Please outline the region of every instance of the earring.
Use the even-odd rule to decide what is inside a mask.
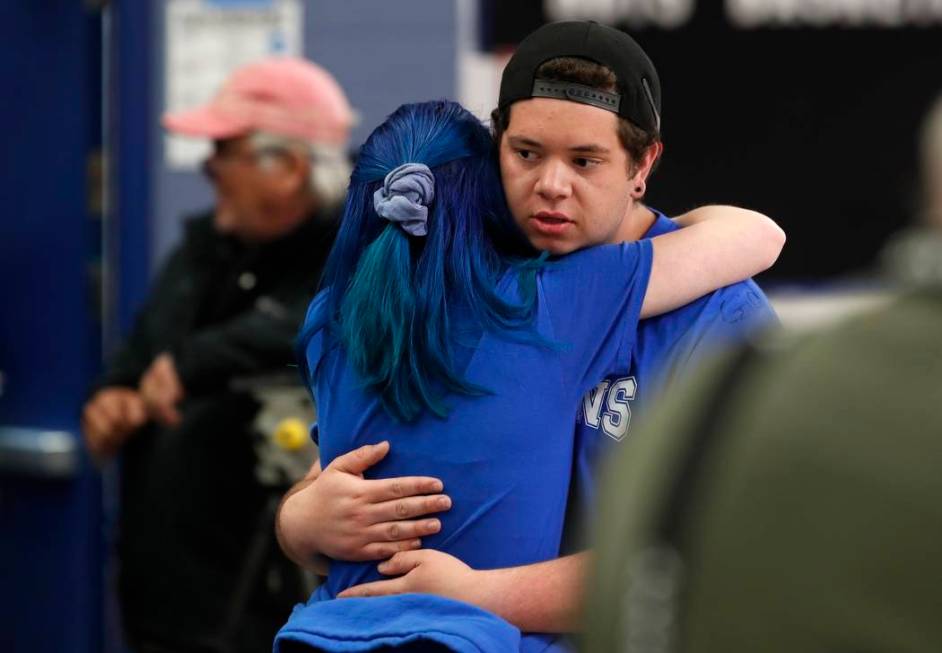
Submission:
[[[642,182],[635,186],[634,190],[638,197],[643,196],[646,190],[646,182]]]

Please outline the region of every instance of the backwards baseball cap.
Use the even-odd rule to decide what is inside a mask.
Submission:
[[[301,138],[312,142],[345,145],[356,117],[342,89],[332,75],[321,67],[303,59],[290,57],[275,57],[248,64],[236,70],[209,103],[194,109],[164,114],[162,123],[167,129],[181,134],[216,139],[234,137],[256,130],[268,131],[278,135]]]
[[[590,21],[564,21],[544,25],[526,37],[519,45],[503,72],[498,105],[502,110],[516,101],[537,97],[545,97],[568,100],[602,108],[627,119],[648,132],[660,132],[661,89],[654,65],[636,41],[622,31]],[[611,93],[577,83],[543,80],[537,78],[537,70],[546,61],[560,57],[575,57],[590,60],[611,70],[616,75],[616,92]]]

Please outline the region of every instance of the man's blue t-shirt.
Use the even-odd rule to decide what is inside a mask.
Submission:
[[[602,378],[627,372],[651,265],[652,250],[649,240],[587,249],[548,263],[537,275],[536,331],[553,345],[525,344],[485,331],[468,351],[465,379],[491,391],[483,396],[448,395],[451,411],[445,420],[426,414],[410,425],[394,421],[349,365],[343,348],[329,342],[325,329],[326,293],[313,301],[304,330],[313,329],[306,353],[318,410],[321,464],[326,467],[335,457],[363,445],[386,439],[392,444],[387,458],[366,473],[368,478],[385,478],[435,473],[453,500],[453,508],[441,515],[442,529],[438,534],[423,539],[423,546],[456,556],[475,569],[502,568],[538,562],[558,557],[573,460],[572,414],[584,394]],[[389,632],[408,623],[425,637],[475,640],[453,602],[428,596],[370,601],[369,617],[352,629],[346,612],[331,599],[348,587],[380,579],[375,563],[333,562],[328,577],[306,606],[298,607],[276,641],[300,641],[323,650],[365,650],[379,642],[395,644],[398,637],[416,637],[416,632]],[[519,651],[544,651],[556,638],[526,634],[520,638]],[[498,287],[504,298],[517,299],[516,275],[508,273]],[[467,620],[483,638],[481,611],[468,606]],[[403,621],[401,611],[411,609],[415,619]]]
[[[637,418],[669,382],[714,349],[740,342],[758,329],[778,321],[765,295],[751,279],[719,289],[674,311],[640,321],[629,371],[625,374],[608,375],[584,396],[576,421],[576,448],[571,512],[567,530],[576,528],[592,515],[599,465],[610,447],[625,440]],[[643,237],[651,238],[679,229],[675,222],[655,210],[656,220]],[[570,532],[567,536],[578,537]]]

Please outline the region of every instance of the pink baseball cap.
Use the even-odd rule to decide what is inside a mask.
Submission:
[[[356,117],[342,89],[332,75],[321,67],[303,59],[291,57],[275,57],[248,64],[234,71],[209,103],[194,109],[164,114],[162,122],[168,130],[186,135],[216,139],[234,137],[256,130],[267,131],[278,135],[302,138],[312,142],[344,145]]]

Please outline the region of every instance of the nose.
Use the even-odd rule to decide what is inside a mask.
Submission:
[[[564,163],[560,161],[547,160],[540,168],[539,174],[535,187],[535,192],[545,199],[550,200],[556,200],[568,197],[571,192],[571,185],[568,171]]]

